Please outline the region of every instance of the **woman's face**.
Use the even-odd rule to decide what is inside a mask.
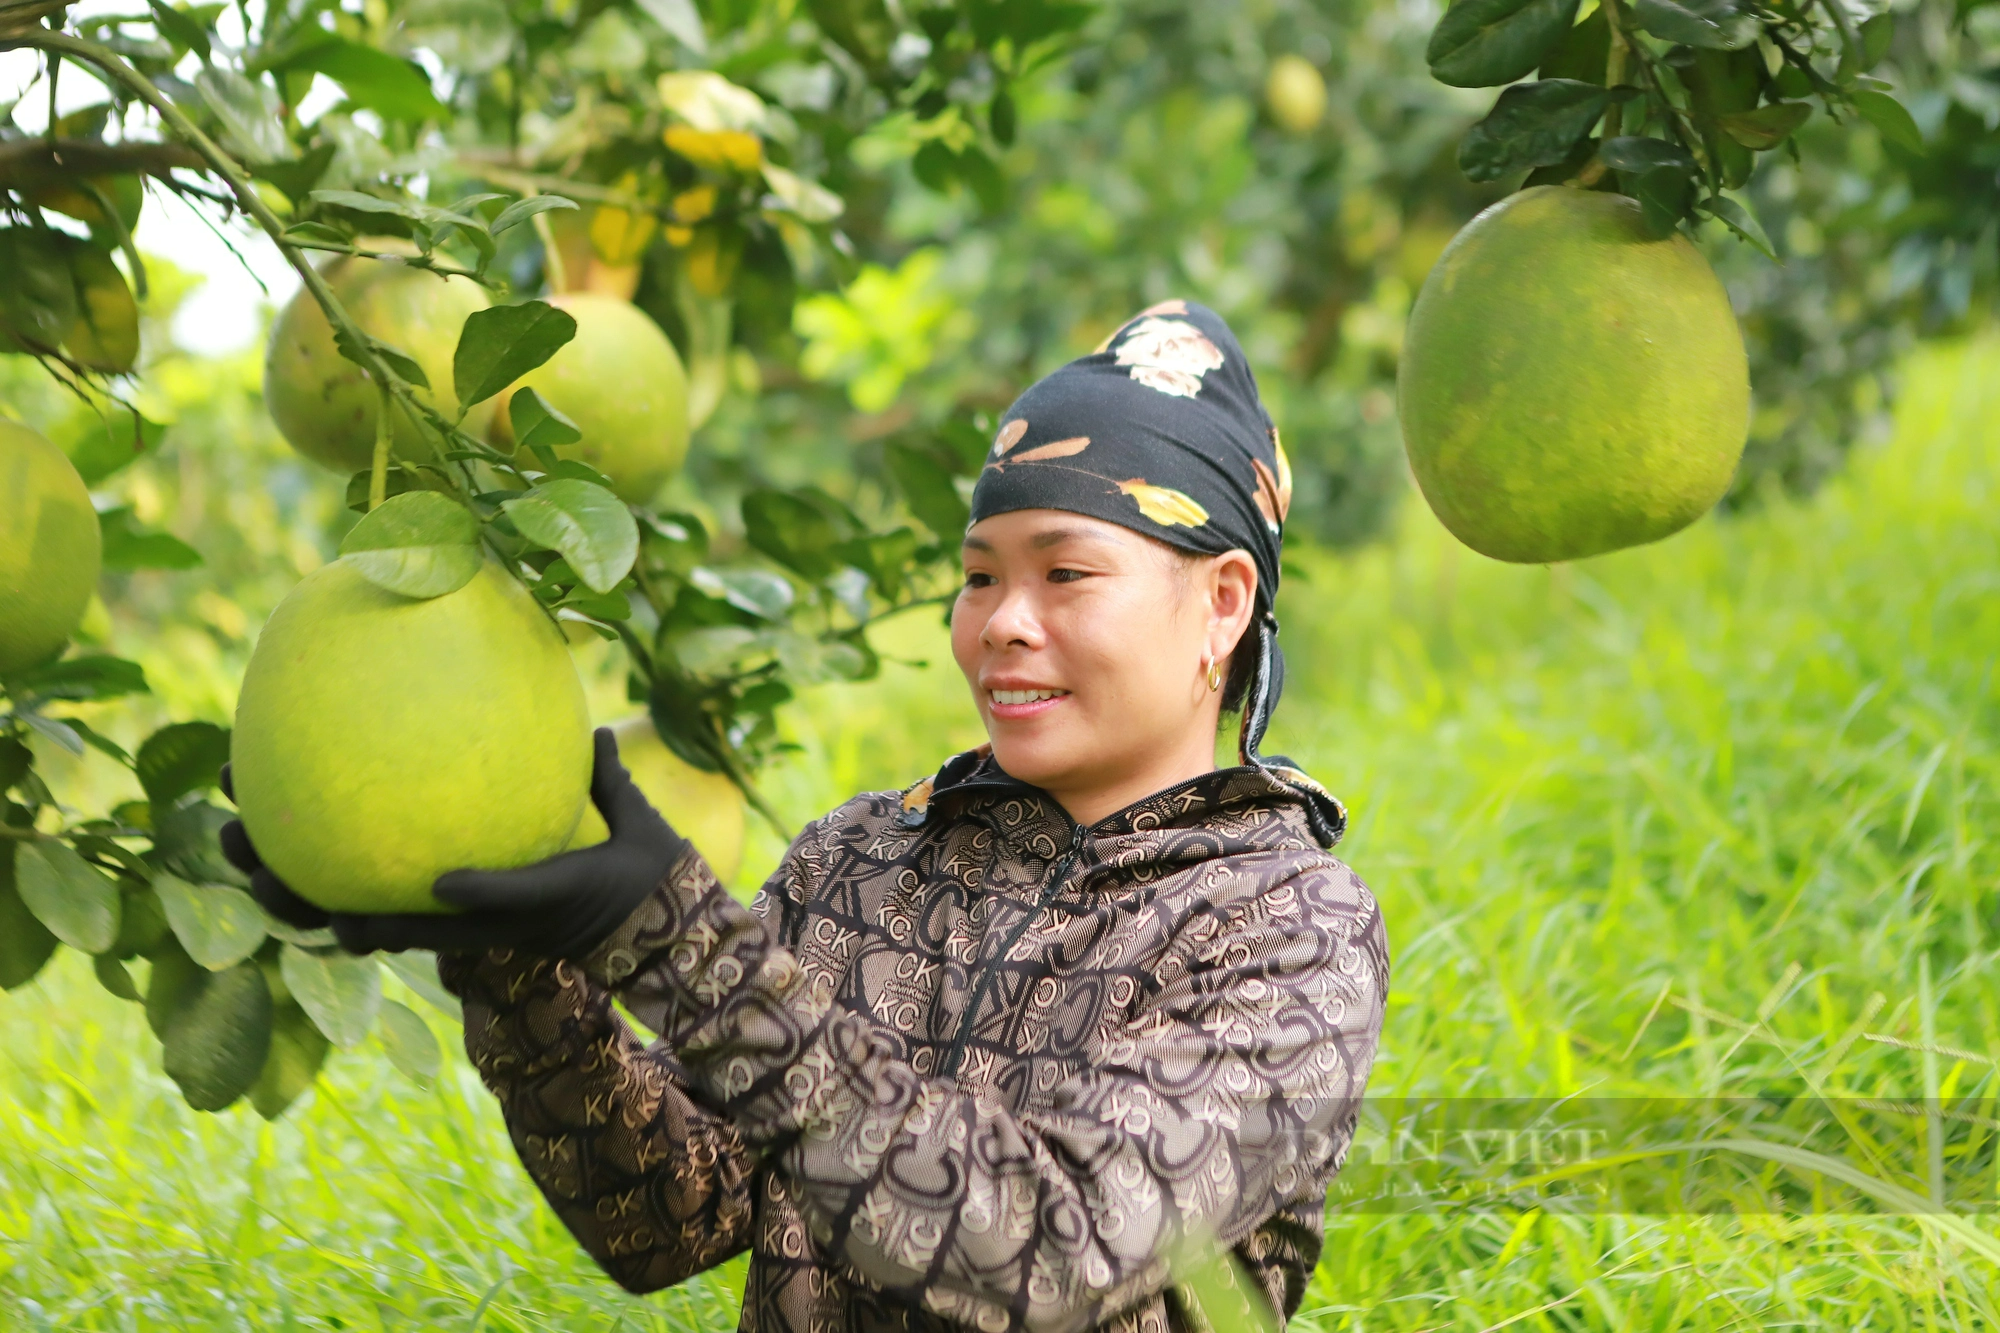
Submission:
[[[1049,790],[1081,823],[1092,823],[1137,799],[1212,768],[1221,697],[1204,679],[1211,659],[1223,667],[1249,621],[1257,584],[1254,563],[1241,551],[1184,561],[1163,544],[1111,523],[1062,511],[1041,509],[1010,512],[982,520],[969,531],[962,549],[965,580],[952,614],[953,651],[987,728],[998,762],[1010,775]]]

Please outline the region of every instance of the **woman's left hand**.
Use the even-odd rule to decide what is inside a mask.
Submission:
[[[499,871],[456,870],[439,877],[432,888],[435,898],[461,911],[450,915],[333,913],[326,920],[342,947],[355,954],[423,948],[447,953],[509,948],[549,957],[574,957],[588,952],[613,932],[664,879],[688,844],[652,807],[619,761],[615,737],[609,728],[598,728],[594,735],[595,754],[590,796],[611,832],[607,841],[523,867]],[[225,831],[224,845],[234,859],[256,856],[238,822]],[[277,889],[295,904],[298,900],[263,869],[271,884],[257,895],[262,902]],[[292,920],[295,914],[277,910],[276,915]]]

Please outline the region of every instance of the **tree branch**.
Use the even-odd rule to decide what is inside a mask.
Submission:
[[[72,173],[87,176],[138,174],[167,178],[174,169],[206,169],[207,164],[198,152],[179,144],[145,142],[109,144],[94,140],[49,140],[38,138],[0,142],[0,185],[37,185],[43,178]]]
[[[269,235],[328,318],[365,359],[364,368],[383,389],[409,404],[414,415],[422,410],[409,386],[374,352],[371,340],[352,320],[326,282],[301,249],[282,239],[285,228],[255,188],[243,167],[225,152],[149,80],[116,53],[99,44],[59,32],[39,29],[0,37],[0,50],[24,47],[68,55],[88,63],[143,101],[162,118],[169,130],[191,148],[227,183],[238,206]]]

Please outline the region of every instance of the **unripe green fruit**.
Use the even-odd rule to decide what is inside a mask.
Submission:
[[[693,768],[665,745],[649,717],[642,714],[614,724],[620,759],[639,789],[670,824],[702,854],[721,883],[728,885],[741,867],[746,837],[745,802],[741,791],[724,775]],[[609,831],[596,807],[587,805],[570,845],[578,848],[605,841]]]
[[[437,876],[456,868],[508,868],[538,861],[564,848],[587,799],[593,752],[585,695],[561,635],[518,582],[490,562],[463,589],[421,601],[377,588],[340,560],[310,574],[277,608],[261,634],[244,677],[231,744],[234,789],[245,829],[263,861],[300,896],[328,910],[354,912],[439,912],[447,910],[430,892]]]
[[[498,397],[501,408],[494,414],[490,437],[504,449],[514,445],[507,405],[516,389],[529,386],[578,427],[582,440],[556,449],[559,456],[576,458],[606,474],[618,496],[633,504],[647,504],[684,461],[690,434],[687,377],[677,352],[657,324],[630,302],[598,293],[572,292],[549,298],[550,303],[567,311],[578,323],[574,339]]]
[[[372,466],[380,392],[359,367],[339,354],[330,323],[310,293],[302,289],[290,302],[272,332],[265,367],[265,398],[272,417],[286,440],[303,455],[335,471],[349,474]],[[449,419],[458,413],[451,368],[464,318],[490,305],[484,288],[466,278],[442,279],[430,272],[370,259],[343,257],[325,267],[324,276],[346,313],[367,333],[415,360],[432,386],[414,392]],[[403,460],[426,461],[435,457],[431,440],[405,410],[395,409],[392,452]],[[467,418],[466,429],[475,435],[484,430],[492,409],[491,401],[477,405]]]
[[[1295,54],[1286,54],[1274,60],[1267,75],[1266,100],[1273,118],[1281,127],[1294,134],[1307,134],[1321,123],[1327,106],[1327,89],[1323,76],[1311,62]]]
[[[100,572],[103,539],[85,482],[63,452],[39,433],[13,422],[0,420],[0,672],[12,672],[57,654],[83,616]]]
[[[1444,525],[1471,548],[1496,559],[1530,563],[1569,560],[1656,540],[1679,530],[1708,510],[1727,491],[1748,433],[1749,393],[1746,353],[1726,293],[1708,263],[1682,234],[1659,239],[1646,230],[1638,203],[1622,196],[1550,185],[1522,191],[1481,213],[1454,238],[1426,279],[1410,316],[1399,376],[1399,413],[1409,459],[1423,494]]]

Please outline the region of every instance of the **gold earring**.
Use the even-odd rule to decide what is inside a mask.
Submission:
[[[1212,656],[1207,659],[1206,682],[1210,692],[1218,691],[1221,687],[1223,682],[1222,672],[1218,661]]]

